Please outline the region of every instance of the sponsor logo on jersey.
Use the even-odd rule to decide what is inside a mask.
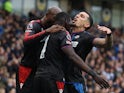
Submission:
[[[80,43],[76,41],[72,41],[72,46],[74,47],[78,47],[76,46]]]
[[[73,38],[77,39],[81,36],[77,35]]]

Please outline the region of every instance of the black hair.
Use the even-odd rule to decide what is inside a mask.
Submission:
[[[55,24],[57,24],[63,26],[67,29],[69,29],[65,27],[69,26],[71,19],[71,18],[68,14],[64,12],[61,12],[57,14],[54,18]]]
[[[84,29],[86,29],[87,30],[91,28],[93,24],[93,19],[90,13],[86,11],[83,11],[89,15],[88,19],[90,23],[90,26]]]

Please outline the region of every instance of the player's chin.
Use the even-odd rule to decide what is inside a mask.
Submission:
[[[70,23],[69,26],[72,27],[76,27],[76,25],[72,23]]]
[[[78,27],[78,23],[75,22],[72,24],[76,27]]]
[[[80,25],[79,24],[75,24],[75,27],[80,27]]]

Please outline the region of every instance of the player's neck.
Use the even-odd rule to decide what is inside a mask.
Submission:
[[[73,32],[81,32],[85,31],[85,28],[74,27],[73,30]]]

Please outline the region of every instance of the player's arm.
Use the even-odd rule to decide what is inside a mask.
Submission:
[[[84,62],[74,51],[75,50],[71,47],[73,46],[65,46],[67,47],[63,47],[62,49],[65,54],[69,57],[70,60],[71,58],[72,62],[73,62],[81,69],[93,77],[93,78],[96,82],[97,83],[102,87],[100,88],[108,88],[109,86],[108,82],[107,82],[102,78],[93,70],[85,63]]]
[[[60,38],[60,42],[61,46],[60,44],[62,50],[69,58],[70,59],[80,68],[84,71],[91,75],[92,76],[96,76],[97,74],[91,69],[90,68],[85,62],[84,64],[84,62],[75,52],[72,46],[71,41],[71,37],[69,33],[67,31],[65,36],[65,34],[64,34],[60,36],[64,36]]]
[[[61,30],[64,30],[64,27],[58,25],[54,25],[47,29],[43,30],[40,30],[44,28],[42,28],[36,23],[30,22],[32,23],[29,23],[25,32],[24,37],[24,42],[26,42],[30,43],[31,42],[35,42],[35,41],[40,39],[49,34],[49,33],[53,33]]]
[[[24,42],[27,42],[25,43],[29,42],[28,43],[33,42],[38,38],[42,36],[46,33],[46,30],[41,30],[44,28],[41,28],[39,24],[37,22],[31,21],[27,26],[26,30],[25,31],[24,38]]]
[[[102,31],[102,32],[106,33],[106,37],[104,38],[95,38],[93,41],[93,45],[100,47],[104,47],[108,48],[112,47],[113,43],[113,40],[112,31],[108,28],[104,26],[99,26],[98,24],[97,29]]]
[[[96,82],[103,88],[105,88],[109,87],[109,85],[104,79],[100,78],[98,74],[91,69],[80,57],[76,54],[71,44],[71,37],[69,36],[69,32],[65,37],[66,38],[63,37],[60,44],[61,44],[61,48],[64,53],[69,57],[70,60],[71,58],[72,62],[73,62],[81,69],[93,77]]]
[[[75,52],[72,46],[70,45],[67,46],[62,48],[63,51],[69,58],[70,59],[80,68],[84,71],[90,75],[94,77],[94,76],[98,75],[85,63],[84,62]]]

